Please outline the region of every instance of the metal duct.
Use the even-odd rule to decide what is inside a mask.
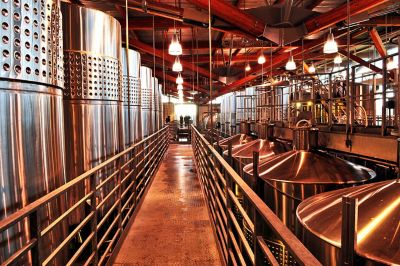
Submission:
[[[67,180],[71,180],[114,155],[118,152],[122,145],[123,130],[119,130],[122,123],[122,105],[120,87],[122,82],[121,69],[121,27],[118,21],[112,17],[102,12],[63,2],[61,6],[63,15],[65,84],[64,99],[64,108],[66,135]],[[90,186],[88,181],[79,188],[70,192],[68,201],[71,205],[88,193]],[[78,223],[85,215],[83,207],[71,217],[71,223]],[[113,187],[112,181],[104,186],[98,198],[100,202],[106,193]],[[97,185],[109,175],[108,170],[95,176]],[[115,170],[115,165],[111,164],[109,171]],[[112,198],[107,202],[113,202]]]
[[[300,204],[297,210],[297,217],[304,229],[301,238],[303,242],[318,259],[324,265],[340,265],[341,234],[342,226],[342,197],[347,196],[358,199],[358,213],[356,229],[357,233],[356,253],[360,256],[357,260],[357,265],[400,265],[400,236],[399,231],[400,203],[400,184],[399,180],[390,180],[387,181],[343,189],[320,194],[307,199]]]
[[[152,88],[151,93],[152,91],[151,102],[151,116],[152,127],[154,131],[152,132],[155,132],[159,130],[159,112],[158,107],[159,109],[158,100],[158,80],[156,77],[152,77]]]
[[[143,66],[140,67],[141,87],[141,103],[142,131],[142,135],[144,138],[152,134],[153,130],[153,123],[151,123],[152,119],[151,112],[151,102],[153,82],[152,81],[152,71],[150,68]]]
[[[134,50],[128,50],[128,54],[129,62],[127,62],[126,49],[123,49],[122,54],[122,66],[123,74],[122,93],[122,97],[124,104],[124,147],[126,148],[130,146],[134,143],[140,141],[142,138],[141,107],[141,99],[140,76],[140,66],[141,60],[140,53]],[[129,63],[129,76],[127,72],[128,66]],[[128,86],[128,78],[129,80],[129,89]]]
[[[48,0],[45,5],[37,1],[20,0],[22,1],[0,1],[2,30],[0,75],[0,169],[1,184],[0,205],[0,219],[4,218],[55,189],[65,184],[64,133],[62,101],[62,93],[63,81],[61,17],[58,0]],[[27,218],[26,222],[17,224],[1,234],[0,261],[2,263],[21,247],[27,244],[30,234]],[[65,203],[61,198],[59,201],[50,203],[46,209],[39,212],[40,225],[42,229],[60,215],[65,207]],[[42,239],[42,247],[45,256],[50,254],[66,233],[62,224]],[[19,262],[26,265],[32,263],[28,254]],[[62,264],[61,260],[55,259],[54,263]]]

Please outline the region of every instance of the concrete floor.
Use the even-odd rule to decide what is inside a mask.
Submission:
[[[209,218],[207,209],[198,178],[193,171],[194,161],[191,145],[171,144],[139,211],[114,261],[114,265],[222,265]]]

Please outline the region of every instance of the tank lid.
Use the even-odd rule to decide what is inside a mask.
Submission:
[[[274,143],[270,142],[267,140],[260,139],[256,139],[256,140],[237,146],[232,149],[232,157],[240,159],[249,159],[253,158],[253,152],[259,152],[259,158],[262,159],[270,157],[274,155],[275,155],[274,148]],[[224,155],[228,155],[228,151],[224,151]]]
[[[363,182],[375,177],[375,172],[368,168],[354,164],[348,161],[334,157],[322,151],[299,151],[293,150],[269,158],[260,162],[258,171],[259,177],[267,181],[275,181],[288,183],[309,184],[350,184]],[[244,167],[244,172],[253,176],[253,166],[250,164]]]
[[[297,216],[301,224],[310,232],[325,241],[337,247],[341,247],[342,205],[342,197],[347,195],[358,199],[357,243],[356,252],[363,257],[386,264],[400,264],[400,181],[390,180],[382,182],[363,185],[319,194],[307,199],[300,204],[297,210]]]
[[[245,134],[237,134],[230,137],[223,139],[219,141],[219,146],[224,149],[228,148],[230,142],[232,143],[232,147],[237,147],[235,146],[241,145],[253,140],[254,139],[250,137]],[[217,144],[216,142],[215,145]]]

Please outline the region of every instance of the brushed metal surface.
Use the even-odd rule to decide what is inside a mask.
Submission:
[[[365,260],[358,258],[358,265],[374,265],[389,264],[396,265],[400,264],[400,236],[399,232],[400,218],[400,184],[398,180],[391,180],[380,182],[323,193],[309,198],[303,201],[299,206],[297,210],[297,217],[304,228],[301,237],[303,242],[324,265],[337,265],[339,261],[341,243],[342,209],[342,197],[346,195],[351,197],[358,198],[357,246],[355,252]]]
[[[124,116],[124,121],[123,125],[124,129],[124,147],[126,148],[130,146],[134,143],[140,141],[142,138],[141,107],[141,99],[140,76],[140,63],[141,61],[139,52],[133,50],[129,50],[128,55],[129,60],[127,60],[126,49],[123,49],[122,54],[122,68],[123,72],[122,93]],[[129,65],[129,75],[127,75],[128,71],[128,63]]]
[[[1,190],[0,197],[0,219],[4,218],[60,186],[65,184],[64,131],[62,101],[62,87],[64,82],[62,54],[62,38],[60,6],[60,2],[56,0],[38,1],[20,0],[22,1],[0,1],[1,10],[0,19],[1,26],[0,59],[0,179]],[[18,224],[1,234],[0,247],[0,263],[2,263],[26,243],[31,234],[27,220]],[[39,227],[42,229],[56,218],[63,210],[65,206],[65,200],[61,197],[59,201],[50,203],[46,209],[37,214],[40,216]],[[65,229],[62,222],[56,229],[44,237],[42,242],[44,251],[43,255],[47,256],[64,237]],[[31,265],[30,256],[26,255],[18,263],[25,265]],[[50,263],[62,263],[62,257]]]
[[[122,84],[121,57],[121,27],[118,21],[112,17],[102,12],[63,2],[61,8],[63,16],[64,50],[64,66],[66,78],[64,96],[64,119],[66,131],[66,160],[67,180],[71,180],[117,153],[121,147],[124,133],[122,129],[123,109],[121,88]],[[68,204],[72,205],[89,191],[90,187],[87,183],[68,194]],[[70,222],[74,224],[80,221],[85,215],[83,206],[71,217]],[[97,184],[104,180],[115,165],[110,164],[110,168],[99,174],[95,178]],[[98,198],[99,202],[103,199],[103,195],[113,188],[113,182],[109,182],[103,189]],[[105,205],[106,209],[112,200],[112,199]]]
[[[156,77],[152,77],[152,85],[151,109],[151,121],[154,132],[159,130],[159,116],[158,107],[159,109],[158,102],[158,80]]]
[[[298,151],[294,150],[271,157],[260,162],[258,170],[259,176],[265,183],[264,189],[265,201],[269,206],[284,223],[287,227],[294,231],[298,225],[296,221],[295,212],[297,207],[300,202],[309,197],[319,193],[348,186],[362,183],[375,177],[375,172],[370,169],[332,156],[326,153],[318,151]],[[255,182],[253,175],[253,165],[249,164],[243,169],[250,182]]]
[[[153,82],[152,77],[152,71],[150,68],[143,66],[140,67],[141,87],[141,106],[142,128],[142,135],[144,138],[150,135],[154,132],[154,129],[152,121],[151,107],[152,101],[151,102]]]
[[[163,96],[163,89],[162,84],[159,84],[158,104],[159,118],[159,128],[161,129],[163,127],[164,123],[164,117],[163,104],[162,100]]]

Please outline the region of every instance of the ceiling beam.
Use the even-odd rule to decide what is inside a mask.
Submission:
[[[184,83],[182,84],[184,87],[193,89],[197,91],[202,92],[206,94],[209,94],[209,91],[205,89],[201,88],[197,86],[192,87],[194,85],[184,80]],[[176,82],[176,77],[166,74],[164,75],[162,72],[163,71],[156,71],[156,76],[157,76],[161,79],[163,79],[165,75],[165,78],[165,79],[169,81],[173,82],[174,85]]]
[[[158,49],[153,49],[153,47],[137,40],[130,39],[129,45],[134,47],[144,52],[149,54],[154,55],[159,58],[164,58],[165,61],[170,63],[173,64],[175,60],[175,57],[168,54],[168,53]],[[195,72],[198,70],[199,74],[206,77],[209,77],[209,72],[208,70],[201,67],[198,67],[194,65],[190,62],[188,62],[184,60],[180,60],[181,63],[184,68],[192,71]],[[218,78],[215,74],[211,77],[215,80],[218,80]]]
[[[379,68],[374,65],[369,63],[361,58],[351,53],[347,53],[347,51],[343,50],[339,50],[339,53],[347,57],[363,66],[372,70],[373,71],[378,73],[382,73],[382,69]]]
[[[368,26],[384,26],[389,27],[396,26],[396,27],[400,26],[400,16],[381,16],[383,17],[378,17],[370,18],[369,20],[359,23],[359,25]]]
[[[387,55],[387,51],[378,32],[377,32],[376,28],[372,28],[369,33],[370,33],[370,36],[374,44],[374,45],[381,57],[386,57]]]

